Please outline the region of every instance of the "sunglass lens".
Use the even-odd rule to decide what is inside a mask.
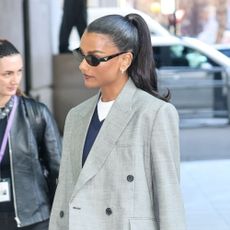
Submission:
[[[96,57],[92,55],[87,55],[85,58],[88,64],[92,66],[98,66],[100,64],[100,60]]]
[[[100,59],[99,59],[96,57],[92,55],[86,55],[86,56],[81,52],[80,48],[79,48],[75,50],[74,49],[73,54],[80,63],[85,59],[88,64],[92,66],[98,66],[100,63]]]

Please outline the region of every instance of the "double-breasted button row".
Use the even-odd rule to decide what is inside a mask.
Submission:
[[[134,180],[134,176],[132,175],[128,175],[127,177],[127,181],[130,182],[132,182]]]
[[[106,215],[111,215],[112,213],[112,209],[110,208],[106,208],[105,213],[106,211]]]

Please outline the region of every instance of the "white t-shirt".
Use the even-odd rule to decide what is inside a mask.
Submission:
[[[97,108],[98,116],[99,120],[101,121],[105,119],[109,112],[114,102],[114,100],[106,102],[103,102],[101,99],[101,97],[98,102]]]

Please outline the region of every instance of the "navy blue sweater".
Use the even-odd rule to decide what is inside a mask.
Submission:
[[[98,117],[97,108],[97,106],[95,110],[89,126],[85,141],[84,147],[83,150],[82,163],[82,167],[83,167],[86,160],[96,138],[99,132],[104,120],[100,121]]]

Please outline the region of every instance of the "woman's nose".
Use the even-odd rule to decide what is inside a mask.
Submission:
[[[80,63],[79,65],[79,69],[82,73],[83,72],[88,68],[88,64],[84,58]]]
[[[21,72],[17,73],[14,73],[11,80],[11,83],[15,84],[19,84],[21,80],[22,74]]]

